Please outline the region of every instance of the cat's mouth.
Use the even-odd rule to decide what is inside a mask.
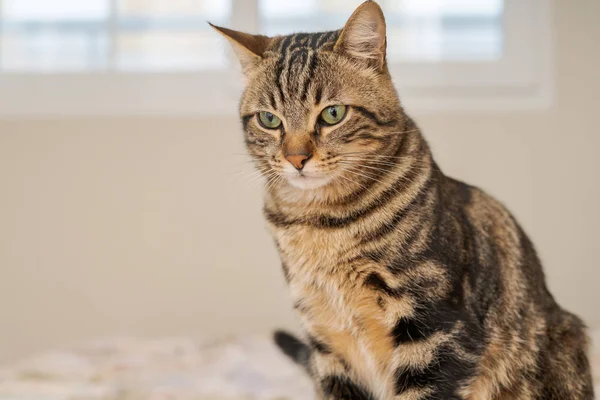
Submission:
[[[295,187],[301,189],[316,189],[323,186],[327,185],[331,180],[331,176],[302,171],[287,174],[287,179],[290,184]]]

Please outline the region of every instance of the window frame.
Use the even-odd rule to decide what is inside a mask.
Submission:
[[[226,70],[164,73],[107,71],[57,74],[21,73],[0,73],[0,117],[139,116],[145,115],[162,116],[179,116],[236,115],[239,97],[243,87],[243,79],[236,63],[232,60],[231,67]],[[401,98],[409,111],[420,113],[447,111],[481,111],[532,110],[548,108],[552,102],[552,73],[551,18],[552,0],[505,0],[504,24],[510,29],[505,29],[504,52],[502,59],[494,61],[460,62],[445,61],[437,63],[419,62],[395,62],[388,66],[395,82],[402,76],[402,83],[397,85]],[[231,27],[255,33],[259,30],[258,0],[232,0]]]

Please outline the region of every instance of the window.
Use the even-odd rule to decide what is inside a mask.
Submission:
[[[180,71],[221,67],[225,65],[225,59],[218,40],[206,23],[207,19],[219,24],[228,24],[232,4],[227,0],[171,0],[163,1],[141,0],[2,0],[2,39],[0,49],[0,69],[4,71],[31,72],[97,71],[111,69],[130,71]]]
[[[183,114],[234,112],[241,85],[235,61],[228,57],[227,43],[211,30],[206,21],[243,30],[271,35],[302,31],[318,31],[341,28],[351,13],[363,0],[87,0],[0,0],[0,115],[25,114],[115,113],[120,114],[140,113]],[[391,72],[405,100],[419,110],[461,108],[532,106],[544,106],[549,100],[549,0],[378,0],[385,12],[388,25],[388,57]]]

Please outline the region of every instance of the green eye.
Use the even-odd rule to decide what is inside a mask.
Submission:
[[[326,124],[333,125],[339,123],[344,117],[346,113],[346,105],[335,105],[325,108],[321,113],[321,118]]]
[[[264,128],[271,129],[277,129],[281,125],[281,121],[278,117],[273,114],[268,112],[263,111],[258,113],[258,119],[260,123]]]

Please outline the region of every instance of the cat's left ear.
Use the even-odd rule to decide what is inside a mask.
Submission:
[[[266,50],[271,39],[269,37],[260,35],[254,35],[217,26],[210,23],[208,24],[226,38],[230,43],[242,67],[244,74],[248,75],[260,62],[264,53]]]
[[[366,1],[359,6],[350,17],[342,31],[340,36],[334,47],[335,51],[342,52],[356,59],[362,60],[381,69],[385,68],[386,56],[386,25],[383,12],[379,5],[373,1]]]

